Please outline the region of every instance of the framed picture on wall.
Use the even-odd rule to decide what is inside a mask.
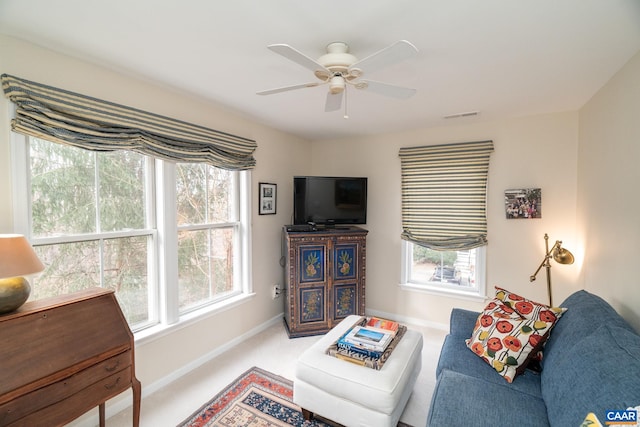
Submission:
[[[259,215],[265,215],[276,214],[277,189],[277,185],[272,183],[259,183]]]
[[[522,188],[520,189],[515,189],[505,190],[505,211],[507,219],[537,219],[542,217],[542,209],[541,188]]]

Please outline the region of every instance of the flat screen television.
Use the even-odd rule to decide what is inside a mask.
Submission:
[[[294,224],[313,224],[329,226],[341,224],[366,224],[367,206],[367,177],[338,177],[316,176],[295,176],[294,181]]]

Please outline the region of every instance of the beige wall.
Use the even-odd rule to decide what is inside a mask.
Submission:
[[[319,174],[343,174],[369,176],[368,222],[365,228],[369,229],[367,249],[367,309],[397,314],[429,324],[446,324],[452,307],[483,308],[483,303],[399,289],[401,234],[400,162],[397,154],[400,147],[492,139],[495,149],[490,162],[488,206],[487,289],[497,284],[536,300],[546,301],[546,288],[543,273],[534,285],[528,279],[544,256],[544,232],[548,233],[552,239],[562,239],[567,247],[576,247],[575,219],[578,129],[578,114],[573,112],[482,123],[459,121],[456,126],[433,128],[387,135],[379,135],[357,139],[313,142],[313,172]],[[542,189],[543,218],[534,220],[506,220],[504,210],[504,189],[538,187]],[[580,286],[577,282],[579,265],[556,267],[553,271],[555,301],[561,301]]]
[[[640,332],[640,281],[634,265],[640,260],[640,199],[638,192],[640,181],[640,51],[581,109],[579,130],[580,142],[578,157],[578,207],[580,234],[584,240],[585,253],[583,273],[586,289],[605,298]]]
[[[145,386],[149,386],[212,352],[234,339],[255,329],[282,313],[282,299],[271,300],[271,287],[283,279],[280,264],[280,231],[282,225],[290,222],[289,216],[292,209],[292,176],[309,168],[306,155],[310,150],[308,142],[257,124],[232,112],[196,97],[170,91],[165,88],[120,74],[0,35],[0,73],[6,73],[92,96],[254,139],[259,143],[256,153],[257,166],[252,173],[253,206],[252,211],[252,265],[254,297],[244,304],[167,334],[158,339],[137,346],[137,375]],[[0,204],[0,233],[13,232],[11,197],[10,131],[9,126],[10,104],[3,95],[0,99],[0,197],[5,203]],[[279,197],[276,215],[261,216],[257,214],[257,185],[264,181],[278,184]]]

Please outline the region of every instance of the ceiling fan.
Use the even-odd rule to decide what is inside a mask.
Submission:
[[[324,111],[330,112],[340,109],[344,97],[344,117],[348,119],[346,104],[346,90],[349,85],[360,90],[367,90],[383,95],[403,99],[407,99],[415,94],[417,90],[375,81],[362,79],[363,76],[411,57],[418,52],[417,47],[405,40],[401,40],[360,60],[349,52],[349,46],[343,42],[334,42],[327,45],[326,49],[327,53],[315,60],[286,44],[278,44],[268,45],[269,49],[302,66],[314,72],[317,81],[256,92],[260,95],[269,95],[282,92],[328,84],[329,88]]]

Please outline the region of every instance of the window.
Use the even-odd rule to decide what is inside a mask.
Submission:
[[[14,202],[17,228],[28,237],[47,269],[32,281],[32,299],[39,299],[95,286],[113,289],[132,330],[139,331],[162,322],[175,323],[183,315],[212,307],[217,303],[249,292],[248,262],[249,172],[230,171],[203,164],[167,162],[129,151],[93,152],[14,133],[14,193],[31,195]]]
[[[484,269],[484,247],[467,250],[449,251],[438,251],[420,246],[407,241],[403,241],[403,258],[402,285],[410,289],[472,297],[483,296],[485,292]]]

